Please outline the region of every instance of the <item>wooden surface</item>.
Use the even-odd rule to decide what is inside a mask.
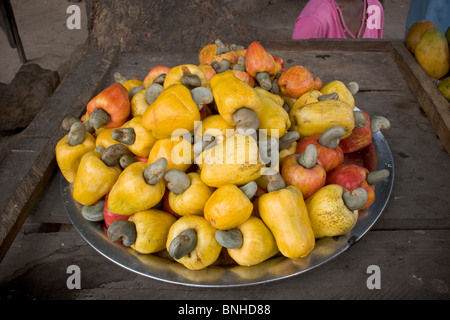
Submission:
[[[383,132],[392,152],[395,166],[394,187],[388,203],[380,218],[369,232],[348,250],[329,262],[301,275],[259,285],[253,285],[240,288],[202,288],[171,284],[139,275],[116,265],[87,244],[70,223],[62,202],[59,183],[60,173],[55,170],[0,265],[0,299],[92,299],[197,300],[201,299],[216,300],[236,299],[241,300],[352,299],[450,299],[450,186],[450,159],[429,117],[420,94],[421,87],[412,77],[415,73],[411,71],[412,60],[405,62],[401,44],[382,41],[363,41],[359,43],[344,41],[288,41],[277,43],[267,43],[265,49],[284,58],[287,67],[299,64],[306,67],[325,82],[337,79],[344,81],[358,81],[361,90],[355,97],[357,106],[371,115],[377,114],[387,117],[391,122],[392,128]],[[174,54],[162,55],[122,53],[106,79],[105,84],[113,82],[112,74],[117,71],[128,77],[144,78],[151,67],[162,64],[170,66],[185,63],[198,63],[196,54]],[[81,271],[81,289],[67,289],[66,282],[68,277],[67,268],[71,265],[78,265]],[[381,274],[381,289],[367,289],[368,268],[373,265],[379,266]]]
[[[73,71],[71,75],[65,78],[48,103],[44,106],[25,130],[20,133],[15,144],[11,146],[0,166],[0,181],[2,188],[0,195],[0,262],[6,253],[55,169],[56,165],[54,149],[58,141],[66,134],[60,124],[66,116],[80,117],[87,103],[104,85],[110,68],[114,64],[119,52],[118,48],[112,48],[105,53],[95,52],[89,52]]]

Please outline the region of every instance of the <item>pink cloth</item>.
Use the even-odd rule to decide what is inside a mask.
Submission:
[[[345,24],[343,16],[337,4],[334,0],[310,0],[306,5],[299,16],[296,20],[292,36],[292,39],[325,38],[370,38],[381,39],[383,36],[384,12],[382,5],[378,0],[364,0],[364,10],[367,14],[363,16],[361,27],[357,35],[352,34]],[[365,30],[361,36],[363,28]],[[372,7],[377,6],[377,8]]]

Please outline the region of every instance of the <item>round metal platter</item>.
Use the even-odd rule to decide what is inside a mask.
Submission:
[[[71,186],[60,173],[60,181],[63,204],[72,223],[84,239],[101,254],[115,263],[129,270],[144,276],[170,283],[192,286],[207,287],[227,287],[251,285],[269,282],[299,275],[323,264],[338,256],[356,242],[371,228],[382,213],[389,199],[392,190],[394,177],[394,165],[391,151],[382,133],[378,132],[373,135],[373,142],[371,146],[365,149],[364,153],[355,153],[355,157],[351,161],[365,161],[370,171],[378,169],[388,169],[390,173],[389,178],[377,184],[375,188],[375,200],[369,208],[360,211],[358,221],[354,228],[348,233],[338,237],[318,239],[314,249],[307,257],[298,259],[291,259],[278,255],[257,265],[249,267],[234,265],[214,265],[198,271],[190,271],[181,264],[162,255],[149,254],[143,255],[118,243],[111,242],[105,234],[103,223],[88,221],[81,216],[81,205],[72,198]]]

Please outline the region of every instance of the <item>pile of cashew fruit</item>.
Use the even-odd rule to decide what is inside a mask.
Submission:
[[[375,170],[364,161],[364,154],[374,154],[372,139],[374,132],[391,127],[389,121],[381,115],[369,115],[355,106],[355,96],[359,90],[358,83],[335,80],[325,83],[300,64],[286,69],[284,59],[271,54],[256,40],[246,47],[216,41],[202,48],[198,56],[200,63],[152,67],[145,79],[128,78],[118,73],[114,74],[115,81],[87,103],[85,114],[79,118],[67,117],[61,125],[68,132],[56,145],[56,160],[62,174],[71,187],[73,197],[81,206],[80,214],[87,220],[101,223],[109,239],[142,254],[153,254],[174,260],[191,270],[199,270],[212,265],[224,264],[253,266],[277,255],[295,259],[307,256],[314,250],[317,239],[342,235],[354,228],[360,214],[374,202],[376,184],[388,178],[389,170]]]

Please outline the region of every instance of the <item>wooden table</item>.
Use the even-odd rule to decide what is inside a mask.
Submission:
[[[70,299],[221,300],[232,299],[243,300],[358,299],[450,299],[450,273],[450,158],[445,148],[450,142],[448,134],[448,102],[439,96],[437,89],[400,42],[382,41],[312,41],[262,42],[268,51],[283,58],[287,67],[299,64],[304,66],[325,82],[337,79],[344,81],[358,81],[361,90],[355,97],[357,106],[371,115],[376,114],[383,115],[391,121],[392,128],[383,132],[392,152],[395,166],[394,188],[386,208],[372,229],[348,250],[329,262],[301,275],[263,284],[232,288],[207,288],[176,285],[145,277],[125,269],[108,260],[87,244],[71,224],[63,207],[60,188],[60,175],[50,151],[63,132],[54,126],[41,150],[47,150],[45,156],[37,157],[38,161],[47,160],[47,170],[43,170],[34,184],[40,192],[30,193],[37,199],[33,203],[21,204],[24,214],[17,214],[23,222],[15,225],[20,229],[0,265],[0,299]],[[100,90],[92,85],[103,87],[113,82],[113,73],[117,71],[130,78],[135,77],[143,79],[151,67],[162,64],[172,66],[184,63],[198,64],[196,53],[158,54],[115,53],[113,57],[98,59],[98,53],[90,52],[80,61],[80,65],[66,78],[50,103],[55,107],[58,101],[66,105],[57,116],[47,109],[46,116],[61,119],[67,114],[81,115],[87,99]],[[80,266],[81,274],[81,288],[69,290],[66,284],[69,274],[66,269],[72,265]],[[367,283],[371,274],[369,266],[379,266],[381,288],[368,289]],[[94,69],[102,73],[87,75],[88,87],[79,83],[80,78]],[[31,133],[27,138],[36,138]]]

